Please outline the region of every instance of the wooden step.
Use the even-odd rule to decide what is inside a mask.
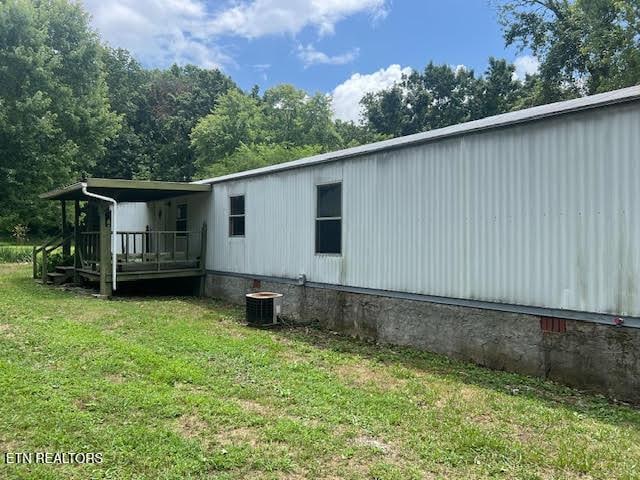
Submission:
[[[56,272],[66,274],[72,275],[75,269],[75,267],[73,266],[56,266]]]
[[[47,277],[48,281],[57,285],[58,285],[62,284],[69,279],[69,276],[64,273],[55,272],[51,273],[47,273]]]

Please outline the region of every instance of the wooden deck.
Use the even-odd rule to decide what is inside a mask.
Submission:
[[[205,277],[206,224],[200,231],[117,231],[116,236],[116,283],[172,278]],[[102,295],[111,295],[113,282],[112,267],[112,233],[104,229],[100,231],[77,232],[73,248],[74,266],[66,267],[64,271],[49,273],[44,268],[40,273],[44,281],[49,280],[56,283],[73,279],[77,282],[81,279],[99,283]],[[47,264],[47,255],[51,253],[51,248],[40,247],[38,252],[42,252],[43,263]],[[54,247],[60,247],[72,238],[49,243]],[[34,278],[38,276],[38,264],[34,254]]]
[[[33,258],[34,278],[41,277],[43,281],[54,281],[58,283],[72,279],[77,283],[84,279],[99,282],[101,295],[110,296],[115,283],[161,278],[204,277],[206,261],[206,223],[198,231],[182,231],[179,227],[187,228],[186,218],[182,223],[175,222],[177,231],[152,230],[148,225],[145,231],[112,231],[113,215],[110,205],[125,202],[148,203],[169,200],[173,198],[211,193],[212,186],[193,183],[112,179],[86,178],[81,181],[41,194],[40,198],[61,202],[61,234],[44,245],[35,249]],[[61,249],[65,267],[58,266],[55,272],[51,272],[50,255],[57,249]],[[66,204],[69,200],[74,202],[74,221],[72,227],[67,220]],[[116,262],[115,277],[113,271],[113,262]],[[161,225],[172,225],[166,221]],[[114,260],[114,250],[117,255]]]
[[[117,231],[116,236],[116,281],[123,282],[168,278],[178,278],[203,276],[205,272],[206,224],[201,231]],[[107,236],[100,232],[81,232],[78,251],[79,261],[77,272],[83,278],[90,280],[100,280],[107,283],[112,283],[111,252],[111,233]],[[110,242],[107,249],[102,248],[102,238]],[[103,273],[102,264],[107,268]],[[108,255],[103,251],[108,249]]]

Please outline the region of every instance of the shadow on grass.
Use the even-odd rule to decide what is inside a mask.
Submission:
[[[539,401],[552,408],[562,408],[609,424],[630,426],[640,429],[640,409],[627,403],[615,402],[601,395],[579,390],[540,378],[503,371],[494,370],[471,363],[449,358],[445,356],[411,348],[376,344],[322,330],[316,325],[309,327],[289,327],[273,330],[273,335],[304,342],[313,347],[363,358],[385,366],[398,365],[451,381],[493,390],[500,393]]]

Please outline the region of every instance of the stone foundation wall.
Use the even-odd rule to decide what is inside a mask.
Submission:
[[[613,398],[640,403],[640,329],[604,325],[576,320],[561,320],[559,331],[549,331],[539,316],[438,304],[429,302],[303,286],[287,283],[250,280],[241,277],[208,274],[205,295],[244,305],[244,294],[254,291],[274,291],[284,294],[283,316],[297,322],[318,322],[324,328],[360,338],[393,345],[409,346],[496,369],[549,378],[568,385],[604,393]]]

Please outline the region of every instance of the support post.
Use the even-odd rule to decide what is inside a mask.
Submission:
[[[46,246],[42,251],[42,264],[41,279],[43,284],[47,283],[48,263],[48,254]]]
[[[207,226],[205,221],[202,226],[201,239],[201,243],[200,264],[201,272],[199,294],[201,296],[205,296],[206,288],[206,263],[207,241]]]
[[[80,217],[80,204],[79,200],[75,200],[74,205],[74,283],[78,285],[80,278],[78,270],[80,267],[80,263],[81,247],[79,219]]]
[[[100,273],[100,293],[102,296],[109,297],[112,295],[112,284],[109,278],[111,271],[111,256],[110,227],[108,223],[109,209],[107,205],[101,202],[98,206],[100,227],[99,231]]]
[[[61,199],[61,206],[62,228],[62,235],[63,241],[68,235],[68,228],[66,206],[66,201]],[[63,243],[62,248],[63,258],[70,257],[70,247],[71,245],[69,241],[65,240]]]

